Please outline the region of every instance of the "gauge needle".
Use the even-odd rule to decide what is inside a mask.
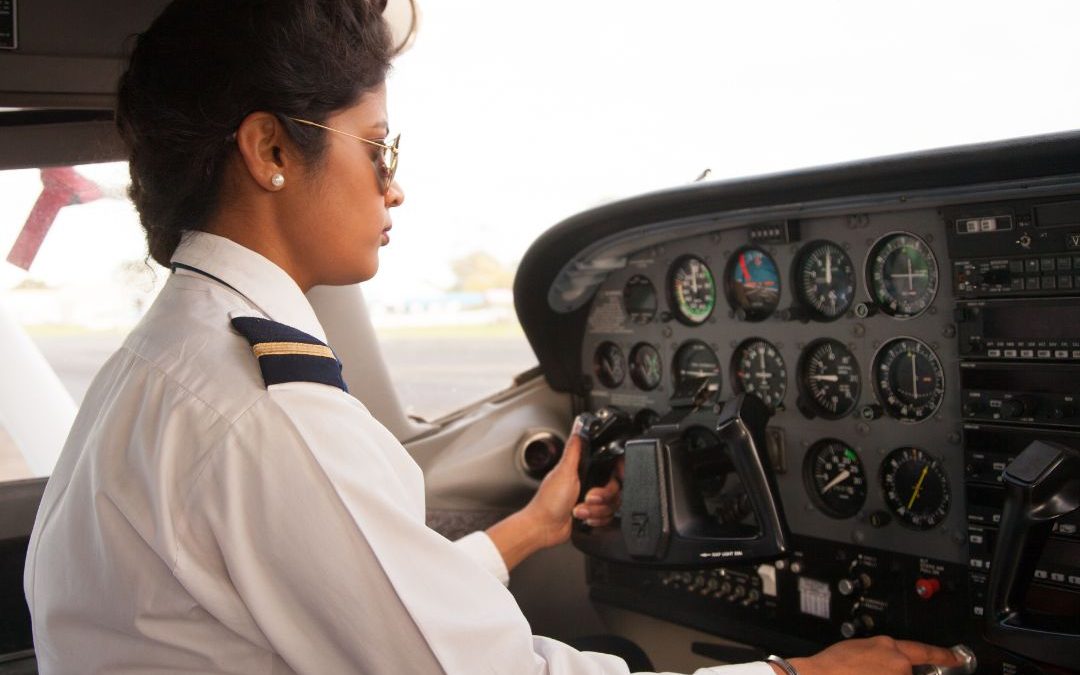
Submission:
[[[760,366],[763,372],[766,370],[765,353],[763,349],[759,351],[759,360]]]
[[[826,283],[830,285],[832,284],[831,263],[831,250],[826,247],[826,262],[825,260],[826,268],[825,270],[826,274]]]
[[[817,381],[838,382],[840,378],[838,375],[821,374],[819,375],[809,375],[808,378],[813,381]]]
[[[823,494],[827,492],[837,485],[851,476],[850,471],[845,469],[832,479],[822,488],[821,493]]]
[[[917,399],[919,395],[917,382],[918,382],[916,365],[915,352],[909,352],[911,359],[911,370],[913,389],[913,396]]]
[[[745,259],[745,254],[740,254],[739,263],[743,273],[745,281],[744,280],[744,285],[749,286],[755,285],[754,284]]]
[[[906,257],[908,272],[907,276],[909,283],[909,291],[914,291],[913,282],[914,275],[913,272],[911,259],[910,257]]]
[[[699,269],[697,263],[692,263],[691,268],[691,284],[692,292],[696,295],[698,291],[697,282],[697,277]]]
[[[911,497],[906,507],[910,510],[912,507],[921,489],[921,487],[927,475],[929,466],[924,466]]]

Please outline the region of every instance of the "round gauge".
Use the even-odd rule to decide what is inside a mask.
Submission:
[[[631,379],[640,389],[648,391],[654,389],[660,384],[662,377],[661,357],[658,351],[653,345],[646,343],[639,343],[631,349],[629,360],[629,368]]]
[[[716,299],[716,284],[711,271],[703,260],[694,256],[683,256],[674,262],[669,276],[672,301],[677,318],[686,324],[697,325],[706,321],[714,310]]]
[[[643,275],[635,275],[627,281],[624,287],[623,296],[625,311],[633,323],[646,324],[652,321],[655,315],[658,304],[656,290],[650,279]]]
[[[935,256],[925,241],[910,233],[901,232],[887,235],[873,245],[867,259],[866,273],[873,300],[885,313],[898,318],[909,318],[919,315],[929,307],[936,295],[938,284],[938,268]]]
[[[752,338],[740,344],[733,354],[731,366],[733,385],[737,393],[748,393],[756,396],[770,408],[775,410],[781,403],[786,392],[787,376],[785,363],[777,348],[771,343],[763,339]]]
[[[867,494],[867,487],[863,466],[855,450],[845,443],[836,439],[823,439],[812,445],[804,456],[803,475],[806,488],[816,505],[825,513],[834,518],[848,518],[857,514],[865,502]]]
[[[750,247],[737,250],[728,262],[725,283],[728,299],[733,309],[744,319],[750,321],[759,321],[768,317],[778,305],[780,296],[780,279],[777,267],[771,257],[765,252],[757,248]]]
[[[817,414],[826,419],[838,419],[850,413],[857,405],[861,387],[858,364],[853,353],[837,340],[825,338],[810,343],[804,350],[800,358],[798,369],[798,381],[803,402]]]
[[[617,387],[625,380],[626,364],[622,350],[613,342],[603,342],[596,348],[593,361],[594,373],[603,385],[609,388]]]
[[[904,337],[891,340],[883,345],[875,355],[873,369],[875,390],[886,413],[895,418],[907,422],[922,421],[934,413],[942,403],[945,390],[945,379],[942,365],[936,354],[928,345],[917,339]]]
[[[805,246],[800,252],[795,262],[796,294],[799,300],[810,312],[814,318],[824,321],[832,321],[842,316],[853,304],[855,296],[856,275],[854,266],[849,256],[838,244],[828,241],[815,241]]]
[[[721,375],[721,368],[718,357],[712,349],[700,341],[693,340],[685,343],[679,348],[675,355],[673,369],[673,376],[676,389],[683,383],[692,378],[704,378]]]
[[[905,526],[919,530],[927,530],[941,523],[947,515],[950,504],[949,481],[941,463],[922,450],[914,447],[904,447],[893,451],[883,461],[881,471],[881,482],[887,506]]]

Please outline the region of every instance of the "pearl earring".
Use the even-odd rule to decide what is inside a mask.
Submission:
[[[275,188],[279,188],[283,186],[285,182],[284,176],[280,173],[274,173],[271,178],[271,183]]]

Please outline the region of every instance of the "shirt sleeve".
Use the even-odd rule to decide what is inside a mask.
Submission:
[[[463,537],[454,542],[455,546],[479,565],[490,572],[503,586],[507,586],[509,582],[509,573],[504,560],[494,543],[485,532],[477,531]]]
[[[233,424],[222,446],[215,448],[187,502],[174,573],[201,606],[228,627],[269,650],[298,673],[319,674],[365,672],[536,675],[627,675],[626,663],[613,656],[577,651],[557,641],[534,637],[515,600],[496,576],[466,551],[468,546],[482,547],[481,540],[458,546],[425,526],[420,471],[397,441],[346,394],[328,387],[277,385]],[[765,663],[698,671],[726,675],[772,675]]]

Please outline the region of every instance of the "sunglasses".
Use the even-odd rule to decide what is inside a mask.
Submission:
[[[400,134],[396,135],[389,143],[364,138],[311,121],[287,116],[288,119],[298,123],[330,131],[379,148],[381,152],[380,157],[380,190],[385,196],[393,182],[398,163]]]

